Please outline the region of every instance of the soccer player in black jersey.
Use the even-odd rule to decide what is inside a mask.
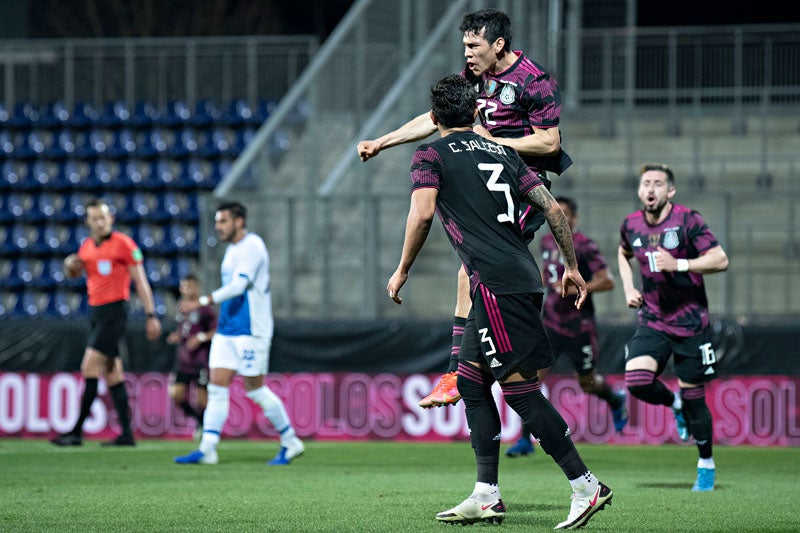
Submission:
[[[477,482],[471,495],[464,502],[435,516],[441,522],[471,523],[503,521],[506,511],[498,486],[500,417],[490,387],[498,380],[506,402],[520,415],[525,424],[538,437],[543,450],[562,468],[574,491],[568,519],[555,526],[558,530],[580,528],[612,499],[613,492],[589,471],[573,444],[567,424],[541,392],[537,371],[553,365],[553,353],[540,317],[543,291],[539,269],[528,249],[519,224],[521,200],[543,212],[563,255],[565,271],[562,280],[562,297],[573,287],[577,290],[576,307],[580,308],[586,298],[586,285],[579,272],[569,225],[561,208],[538,177],[514,151],[474,133],[471,126],[476,112],[476,91],[462,76],[450,75],[431,87],[431,119],[440,132],[440,139],[416,148],[411,167],[412,193],[401,259],[387,286],[388,296],[398,304],[403,303],[399,293],[427,236],[436,212],[469,277],[472,310],[466,323],[459,356],[457,386],[464,401],[477,467]]]
[[[528,57],[521,51],[512,49],[511,21],[505,13],[490,8],[464,15],[460,28],[464,35],[466,65],[460,74],[477,87],[480,124],[473,130],[496,143],[516,150],[528,166],[549,187],[547,171],[560,174],[570,166],[572,161],[562,149],[559,125],[562,105],[557,81],[546,69]],[[469,283],[462,268],[458,276],[458,290],[453,323],[453,344],[448,369],[430,395],[422,399],[420,405],[426,408],[454,403],[461,398],[456,386],[456,371],[463,327],[470,308]],[[401,127],[374,140],[364,140],[358,143],[357,150],[363,162],[376,156],[384,149],[397,145],[421,140],[438,131],[427,112],[413,119]],[[520,220],[528,243],[533,239],[533,232],[543,224],[544,218],[540,213],[526,210]]]

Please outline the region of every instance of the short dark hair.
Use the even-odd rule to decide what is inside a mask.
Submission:
[[[459,75],[452,74],[445,77],[434,84],[430,89],[431,109],[437,121],[447,128],[469,126],[473,124],[475,118],[474,111],[476,107],[477,91],[467,80]]]
[[[107,202],[101,198],[93,197],[87,201],[84,207],[86,209],[91,208],[89,207],[96,208],[100,208],[105,205],[110,208]]]
[[[181,281],[190,281],[199,282],[199,279],[197,275],[193,273],[186,273],[181,279]]]
[[[661,171],[665,173],[667,177],[668,184],[674,187],[675,185],[675,179],[673,171],[665,164],[654,162],[643,164],[640,169],[640,178],[646,171]]]
[[[577,215],[578,213],[577,203],[573,198],[564,196],[558,196],[554,199],[559,203],[565,203],[569,207],[573,214],[573,215]]]
[[[503,50],[507,52],[511,51],[511,43],[512,39],[511,22],[509,18],[504,12],[494,9],[485,9],[464,15],[460,28],[461,31],[465,33],[470,32],[478,34],[485,28],[484,38],[491,44],[501,37],[504,39],[505,43]]]
[[[238,202],[234,201],[228,201],[224,202],[221,202],[217,207],[216,211],[229,211],[233,218],[240,218],[246,221],[247,211],[244,205]]]

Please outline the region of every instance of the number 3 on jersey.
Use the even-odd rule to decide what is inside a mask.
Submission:
[[[501,223],[509,222],[514,224],[514,202],[510,190],[510,186],[506,183],[497,183],[500,177],[504,168],[502,164],[498,163],[479,163],[478,168],[483,171],[489,171],[491,174],[486,184],[487,188],[491,191],[496,192],[503,192],[507,203],[507,208],[506,212],[497,215],[497,221]]]

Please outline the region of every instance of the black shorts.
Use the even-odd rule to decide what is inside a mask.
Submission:
[[[119,301],[97,306],[90,306],[90,325],[91,329],[87,346],[96,350],[108,357],[118,357],[120,353],[120,344],[124,341],[127,323],[127,302]]]
[[[596,333],[594,330],[587,332],[582,332],[576,337],[569,337],[556,332],[550,329],[546,329],[554,354],[556,358],[563,356],[568,357],[574,369],[578,375],[586,375],[592,372],[595,368],[595,361],[597,350],[597,344]]]
[[[519,372],[526,376],[536,376],[538,369],[551,367],[554,361],[552,349],[540,317],[543,295],[539,293],[527,293],[504,295],[494,295],[483,285],[479,285],[473,298],[473,305],[466,323],[460,351],[460,360],[480,363],[488,365],[497,381],[501,381],[515,372]]]
[[[690,337],[679,337],[639,325],[633,337],[626,346],[626,361],[639,356],[651,356],[658,362],[658,376],[664,371],[670,356],[674,355],[674,362],[675,372],[679,379],[689,384],[701,384],[712,380],[718,376],[715,368],[716,358],[712,343],[712,333],[711,328],[707,328],[696,336]]]
[[[208,383],[208,369],[204,368],[195,374],[182,372],[173,372],[171,378],[171,382],[175,384],[183,384],[188,386],[194,381],[198,387],[207,387]]]

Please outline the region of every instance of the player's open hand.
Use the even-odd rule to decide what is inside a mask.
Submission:
[[[146,338],[151,341],[157,340],[161,335],[162,331],[162,327],[160,321],[156,317],[151,317],[146,320],[146,325],[145,330]]]
[[[374,140],[361,140],[357,145],[357,151],[361,160],[365,162],[369,159],[378,155],[380,151],[380,147],[378,143]]]
[[[581,309],[585,301],[588,294],[585,282],[577,268],[565,268],[564,274],[562,278],[561,291],[562,298],[565,297],[572,292],[572,294],[577,294],[575,305],[576,309]]]
[[[390,279],[387,285],[387,291],[388,295],[393,301],[399,305],[402,305],[402,299],[399,295],[400,290],[407,280],[409,274],[398,271],[397,269]]]

